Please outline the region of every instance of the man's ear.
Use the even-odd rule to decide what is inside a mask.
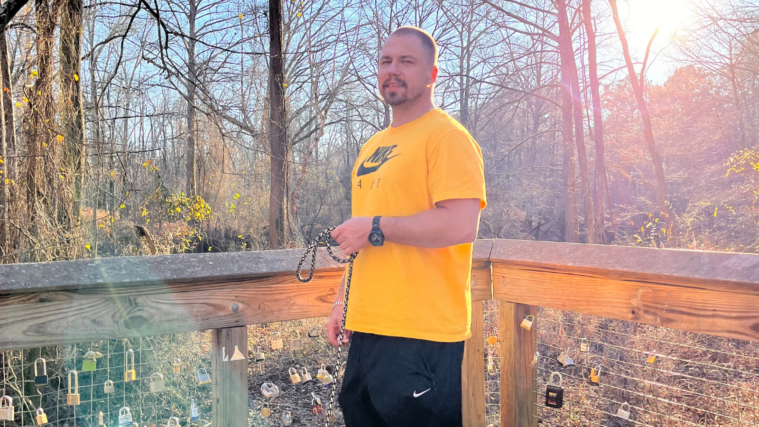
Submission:
[[[432,70],[431,77],[430,85],[433,84],[435,84],[438,76],[438,67],[435,65]]]

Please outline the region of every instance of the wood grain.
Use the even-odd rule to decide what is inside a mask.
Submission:
[[[471,337],[465,341],[465,348],[462,366],[462,404],[464,427],[482,427],[486,425],[485,408],[485,386],[484,363],[483,316],[483,303],[476,301],[472,301],[472,310]]]
[[[471,292],[471,302],[488,300],[492,298],[492,288],[491,271],[489,262],[475,262],[472,267],[472,271],[470,284]]]
[[[248,421],[248,386],[247,327],[236,327],[232,328],[214,329],[212,336],[212,409],[212,427],[246,427],[250,425]],[[245,356],[244,360],[223,362],[223,352],[230,359],[234,353],[235,345],[239,348],[240,352]]]
[[[566,273],[560,273],[522,269],[497,263],[493,268],[495,298],[504,301],[558,309],[706,334],[751,341],[759,341],[759,294],[721,291],[700,287],[674,286],[668,283],[629,281]]]
[[[534,331],[528,331],[520,326],[522,320],[529,314],[536,315],[536,307],[501,301],[499,305],[500,318],[499,323],[502,337],[500,346],[501,368],[500,397],[501,427],[537,427],[537,413],[535,388],[535,369],[531,367],[531,362],[536,350],[534,339]]]

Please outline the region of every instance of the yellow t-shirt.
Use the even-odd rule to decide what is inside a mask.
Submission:
[[[471,310],[470,279],[473,244],[431,249],[386,242],[380,247],[368,246],[361,250],[354,263],[346,328],[354,331],[443,342],[462,341],[470,336]],[[465,128],[440,109],[434,109],[416,120],[396,128],[389,127],[375,135],[362,147],[352,174],[352,216],[379,217],[409,216],[434,208],[437,202],[450,199],[479,199],[481,210],[486,204],[484,170],[481,149]]]

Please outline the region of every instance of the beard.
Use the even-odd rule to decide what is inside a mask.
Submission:
[[[414,101],[423,95],[424,91],[420,88],[413,88],[409,89],[405,81],[397,79],[389,80],[382,85],[380,93],[386,103],[391,106],[397,106],[405,103],[408,101]],[[385,86],[391,82],[393,82],[399,85],[391,90]]]

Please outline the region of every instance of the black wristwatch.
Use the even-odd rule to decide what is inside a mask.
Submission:
[[[382,246],[384,243],[384,235],[380,228],[380,216],[374,216],[372,223],[372,229],[369,235],[368,239],[371,245],[376,246]]]

